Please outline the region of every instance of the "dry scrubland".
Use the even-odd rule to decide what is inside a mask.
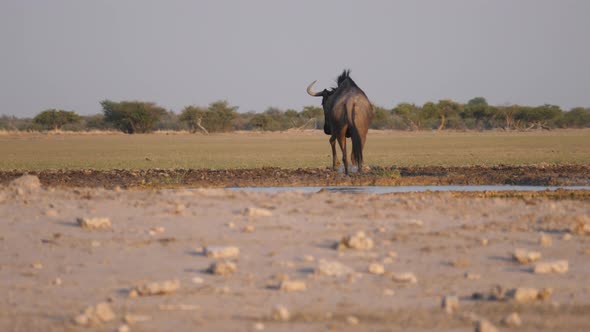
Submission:
[[[171,134],[128,135],[118,134],[76,134],[68,133],[59,135],[6,133],[0,136],[0,170],[17,169],[36,170],[65,168],[72,169],[87,168],[102,169],[191,168],[227,169],[234,168],[254,168],[268,166],[285,168],[320,167],[331,165],[331,155],[327,136],[320,131],[307,132],[215,134],[211,135]],[[545,163],[553,164],[562,163],[590,164],[590,130],[556,130],[548,132],[415,132],[373,131],[369,133],[365,154],[366,164],[375,166],[466,165],[528,164]]]
[[[525,194],[514,198],[486,198],[448,193],[368,195],[324,192],[265,194],[213,189],[107,190],[99,188],[43,188],[35,176],[26,176],[0,188],[0,331],[443,331],[590,331],[590,206],[587,194],[560,199]],[[42,170],[49,168],[143,168],[326,167],[331,160],[326,136],[319,132],[306,133],[245,133],[221,135],[19,134],[0,135],[0,169]],[[557,163],[590,164],[590,130],[567,130],[546,132],[484,133],[431,133],[371,132],[365,157],[370,165],[460,165]]]

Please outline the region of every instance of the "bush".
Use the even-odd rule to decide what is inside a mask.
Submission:
[[[129,134],[140,133],[145,133],[154,131],[159,120],[167,111],[153,103],[148,102],[130,101],[114,102],[109,100],[105,100],[101,102],[103,108],[105,121],[113,124],[113,126],[124,132]]]
[[[226,132],[234,130],[233,120],[238,117],[237,112],[238,106],[230,106],[227,101],[217,101],[212,103],[211,103],[207,109],[196,106],[189,106],[185,107],[181,114],[179,119],[188,126],[190,130],[194,132],[198,126],[197,124],[199,120],[202,126],[209,132]]]
[[[79,123],[81,121],[81,117],[72,111],[68,111],[52,109],[50,109],[42,112],[33,118],[33,123],[37,125],[41,129],[52,130],[56,130],[61,129],[64,125],[71,124]]]

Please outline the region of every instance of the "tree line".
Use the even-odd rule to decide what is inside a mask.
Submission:
[[[217,132],[229,132],[239,130],[280,131],[291,129],[322,129],[324,120],[323,109],[317,106],[305,106],[302,110],[269,108],[263,112],[253,112],[239,113],[237,107],[224,100],[216,101],[207,106],[188,105],[179,113],[167,110],[155,103],[139,101],[117,101],[105,100],[100,102],[102,113],[88,116],[82,116],[73,111],[54,109],[45,110],[32,118],[20,118],[5,115],[0,117],[0,129],[7,130],[39,131],[52,130],[84,131],[95,130],[118,130],[128,134],[147,133],[157,130]],[[371,125],[371,129],[414,130],[487,130],[494,129],[517,130],[565,128],[590,128],[590,108],[577,107],[566,111],[555,105],[527,106],[515,105],[493,106],[488,104],[484,97],[476,97],[464,104],[450,100],[442,100],[419,105],[408,103],[401,103],[391,109],[374,106],[374,117]]]

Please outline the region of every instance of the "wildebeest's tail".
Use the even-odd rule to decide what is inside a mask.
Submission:
[[[352,153],[357,164],[360,173],[362,171],[362,163],[363,159],[362,150],[362,142],[360,134],[357,127],[355,123],[355,105],[353,104],[351,115],[351,122],[349,126],[351,135],[352,145]]]

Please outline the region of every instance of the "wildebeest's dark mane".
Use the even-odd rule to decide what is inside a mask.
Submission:
[[[347,80],[349,80],[352,86],[357,86],[350,76],[350,69],[347,69],[342,72],[342,73],[337,79],[337,85],[339,86],[345,82]]]

